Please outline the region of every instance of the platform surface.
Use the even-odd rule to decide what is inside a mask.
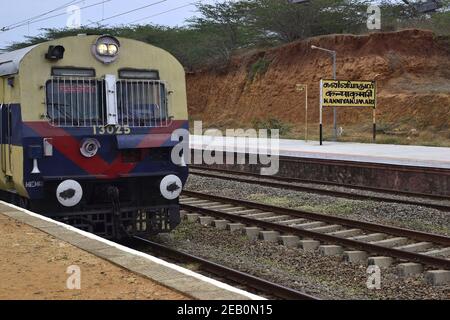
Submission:
[[[263,298],[144,253],[123,246],[42,216],[0,201],[0,284],[0,299],[114,299],[147,300],[160,299],[177,300],[188,299],[211,300],[258,300]],[[67,287],[67,281],[71,275],[66,272],[75,266],[80,270],[80,289]],[[73,287],[76,282],[70,281]]]
[[[267,146],[278,147],[280,156],[289,156],[303,158],[334,160],[350,161],[425,167],[441,168],[450,169],[450,148],[403,145],[354,143],[344,142],[331,142],[325,141],[322,146],[316,141],[311,141],[307,142],[300,140],[280,139],[278,144],[270,142],[270,140],[249,138],[244,145],[244,138],[206,136],[190,135],[190,145],[191,149],[209,149],[226,150],[224,145],[237,145],[238,152],[246,151],[252,153],[267,152]],[[245,144],[248,146],[245,150]]]

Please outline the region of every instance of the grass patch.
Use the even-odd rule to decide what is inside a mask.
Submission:
[[[255,201],[257,201],[268,205],[284,207],[292,205],[292,200],[287,197],[272,197],[265,194],[253,194],[255,195],[250,195],[250,200]]]
[[[410,220],[406,221],[402,221],[402,222],[401,226],[405,225],[410,229],[418,230],[431,233],[449,235],[450,233],[449,227],[444,225],[439,225],[418,220]]]
[[[269,118],[264,120],[260,119],[254,119],[252,122],[252,127],[257,130],[264,129],[272,129],[279,130],[280,137],[286,136],[290,133],[292,129],[292,125],[287,123],[285,123],[280,120],[276,118]]]
[[[347,215],[354,214],[357,208],[357,204],[349,200],[337,200],[331,203],[325,204],[311,205],[307,205],[297,206],[296,208],[300,210],[317,212],[318,213],[330,214],[330,213],[334,214]]]
[[[259,76],[263,76],[267,71],[271,63],[271,61],[266,59],[264,57],[260,58],[254,63],[250,66],[248,73],[248,81],[253,82],[255,78]]]
[[[265,204],[270,205],[281,207],[287,207],[305,211],[307,211],[328,214],[332,213],[334,214],[347,215],[354,214],[357,210],[358,204],[351,200],[339,199],[335,201],[323,204],[322,203],[315,205],[299,205],[298,200],[293,198],[287,197],[280,197],[270,196],[266,194],[255,194],[250,196],[250,200],[260,202]]]
[[[197,263],[187,263],[189,264],[185,264],[184,267],[189,270],[193,271],[197,271],[201,270],[201,264]]]
[[[176,241],[184,241],[187,239],[193,239],[195,236],[195,232],[193,232],[193,228],[196,224],[195,222],[191,222],[183,221],[179,226],[172,231],[171,235],[173,240]]]

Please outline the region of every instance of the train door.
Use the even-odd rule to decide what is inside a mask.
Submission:
[[[0,105],[0,166],[3,177],[4,176],[6,172],[6,164],[4,164],[4,137],[3,130],[4,132],[3,117],[3,108],[4,106],[3,101]]]
[[[11,176],[12,176],[12,136],[13,132],[12,117],[12,108],[11,104],[8,104],[7,109],[7,122],[6,143],[7,147],[6,158],[6,175]]]
[[[12,165],[11,161],[12,153],[12,134],[13,130],[12,125],[12,107],[10,103],[4,103],[11,98],[6,98],[10,88],[7,88],[7,82],[5,78],[0,78],[0,82],[1,86],[0,91],[0,153],[0,171],[3,177],[8,176],[12,176]]]
[[[3,115],[3,110],[5,98],[4,93],[4,78],[0,76],[0,178],[3,179],[5,175],[6,167],[3,162],[4,158],[3,153],[4,155],[4,146],[3,148],[4,140],[4,135],[3,130],[4,132]]]
[[[11,158],[12,152],[12,130],[13,132],[12,123],[12,112],[10,104],[2,104],[0,111],[1,137],[1,169],[3,174],[7,176],[12,176],[12,172],[11,168],[12,164]]]

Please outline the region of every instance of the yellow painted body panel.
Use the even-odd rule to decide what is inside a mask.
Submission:
[[[4,103],[4,97],[5,83],[5,79],[2,77],[0,77],[0,105]]]
[[[17,75],[11,75],[13,76],[4,77],[0,77],[2,80],[2,89],[0,93],[0,99],[1,103],[6,104],[10,104],[14,103],[17,104],[21,102],[21,94],[20,77]],[[9,86],[7,83],[8,78],[13,78],[14,80],[14,87]]]
[[[12,159],[11,168],[13,180],[13,186],[19,195],[26,197],[29,196],[24,186],[23,181],[24,172],[23,171],[23,164],[24,158],[23,151],[23,147],[16,146],[12,146],[11,151],[11,161]]]
[[[118,77],[119,70],[124,68],[145,69],[159,70],[160,80],[166,81],[168,91],[173,92],[168,96],[169,106],[169,116],[173,116],[174,120],[188,120],[185,74],[183,67],[170,53],[151,45],[130,39],[118,38],[121,45],[118,59],[110,64],[104,64],[96,59],[90,49],[99,36],[76,36],[56,40],[40,44],[27,53],[21,61],[18,74],[0,78],[1,82],[0,95],[0,104],[16,103],[21,105],[22,121],[44,121],[46,113],[45,96],[45,84],[51,77],[51,71],[53,67],[67,67],[90,68],[95,69],[96,78],[100,79],[109,74]],[[0,189],[7,190],[15,189],[21,196],[27,196],[27,192],[23,184],[23,159],[24,152],[22,147],[16,146],[1,145],[2,160],[0,174]],[[64,59],[54,62],[44,59],[50,45],[62,45],[65,49]],[[8,86],[6,80],[14,76],[14,87]]]
[[[168,90],[173,91],[169,98],[169,114],[175,120],[188,120],[185,73],[181,64],[170,53],[151,45],[130,39],[118,38],[121,44],[119,56],[117,60],[111,64],[104,64],[96,59],[91,52],[91,47],[99,36],[75,36],[44,43],[31,50],[23,59],[20,66],[21,84],[22,89],[21,100],[23,121],[36,121],[42,119],[46,111],[45,100],[45,82],[51,78],[51,67],[69,67],[92,68],[96,70],[96,78],[103,78],[106,74],[115,75],[118,79],[118,70],[123,68],[150,69],[159,70],[160,78],[168,83]],[[65,49],[64,59],[54,62],[44,59],[50,45],[62,45]]]
[[[0,167],[1,165],[0,176],[0,189],[3,190],[8,190],[13,188],[13,185],[11,177],[6,175],[7,161],[9,153],[8,145],[4,144],[0,144],[0,151],[1,157],[0,162],[1,160]]]
[[[27,196],[27,192],[23,185],[23,148],[18,146],[10,146],[6,144],[2,144],[0,148],[0,189],[5,190],[14,190],[23,196]],[[7,77],[0,77],[1,81],[0,99],[0,103],[4,106],[11,104],[20,104],[20,81],[18,75],[12,75]],[[14,78],[14,86],[12,87],[7,84],[8,78]]]

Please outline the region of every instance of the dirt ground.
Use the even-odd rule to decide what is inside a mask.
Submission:
[[[71,299],[88,300],[95,299],[108,300],[113,299],[130,300],[181,300],[190,298],[166,288],[146,278],[137,275],[90,254],[84,251],[33,228],[4,216],[0,215],[0,299],[4,300],[17,299],[30,299],[34,300],[49,299],[66,300]],[[79,266],[81,271],[81,290],[68,290],[66,283],[71,274],[66,273],[68,267],[74,265]]]

